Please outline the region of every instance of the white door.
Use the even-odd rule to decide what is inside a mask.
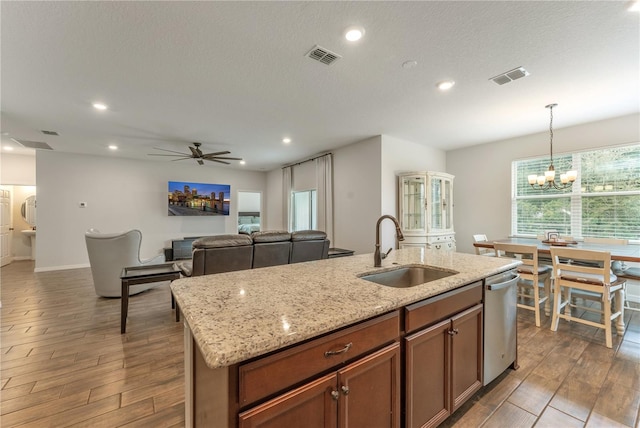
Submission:
[[[12,261],[10,256],[11,242],[11,191],[6,189],[0,189],[0,266],[4,266],[8,264]]]

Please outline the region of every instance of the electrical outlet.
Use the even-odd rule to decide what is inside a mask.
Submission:
[[[87,207],[87,203],[85,202],[79,202],[79,207],[81,208],[85,208]]]

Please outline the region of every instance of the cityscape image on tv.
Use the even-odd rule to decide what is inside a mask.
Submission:
[[[230,199],[230,185],[220,184],[214,184],[168,181],[168,216],[206,216],[229,215]]]

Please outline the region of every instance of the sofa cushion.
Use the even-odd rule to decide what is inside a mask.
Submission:
[[[324,231],[310,230],[306,230],[302,231],[296,231],[291,234],[291,240],[294,241],[321,240],[325,240],[327,236]]]
[[[205,248],[211,248],[230,247],[252,245],[253,242],[250,236],[239,234],[226,234],[200,238],[194,241],[192,245],[194,249]]]
[[[254,232],[250,235],[254,243],[263,243],[274,242],[291,241],[291,233],[286,231],[276,230],[274,231],[264,231]]]

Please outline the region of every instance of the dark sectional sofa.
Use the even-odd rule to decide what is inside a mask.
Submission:
[[[313,230],[290,232],[284,231],[268,231],[254,232],[250,235],[242,234],[232,234],[211,236],[195,239],[192,243],[192,260],[177,263],[185,276],[196,276],[294,263],[324,259],[328,258],[329,242],[325,232]]]

